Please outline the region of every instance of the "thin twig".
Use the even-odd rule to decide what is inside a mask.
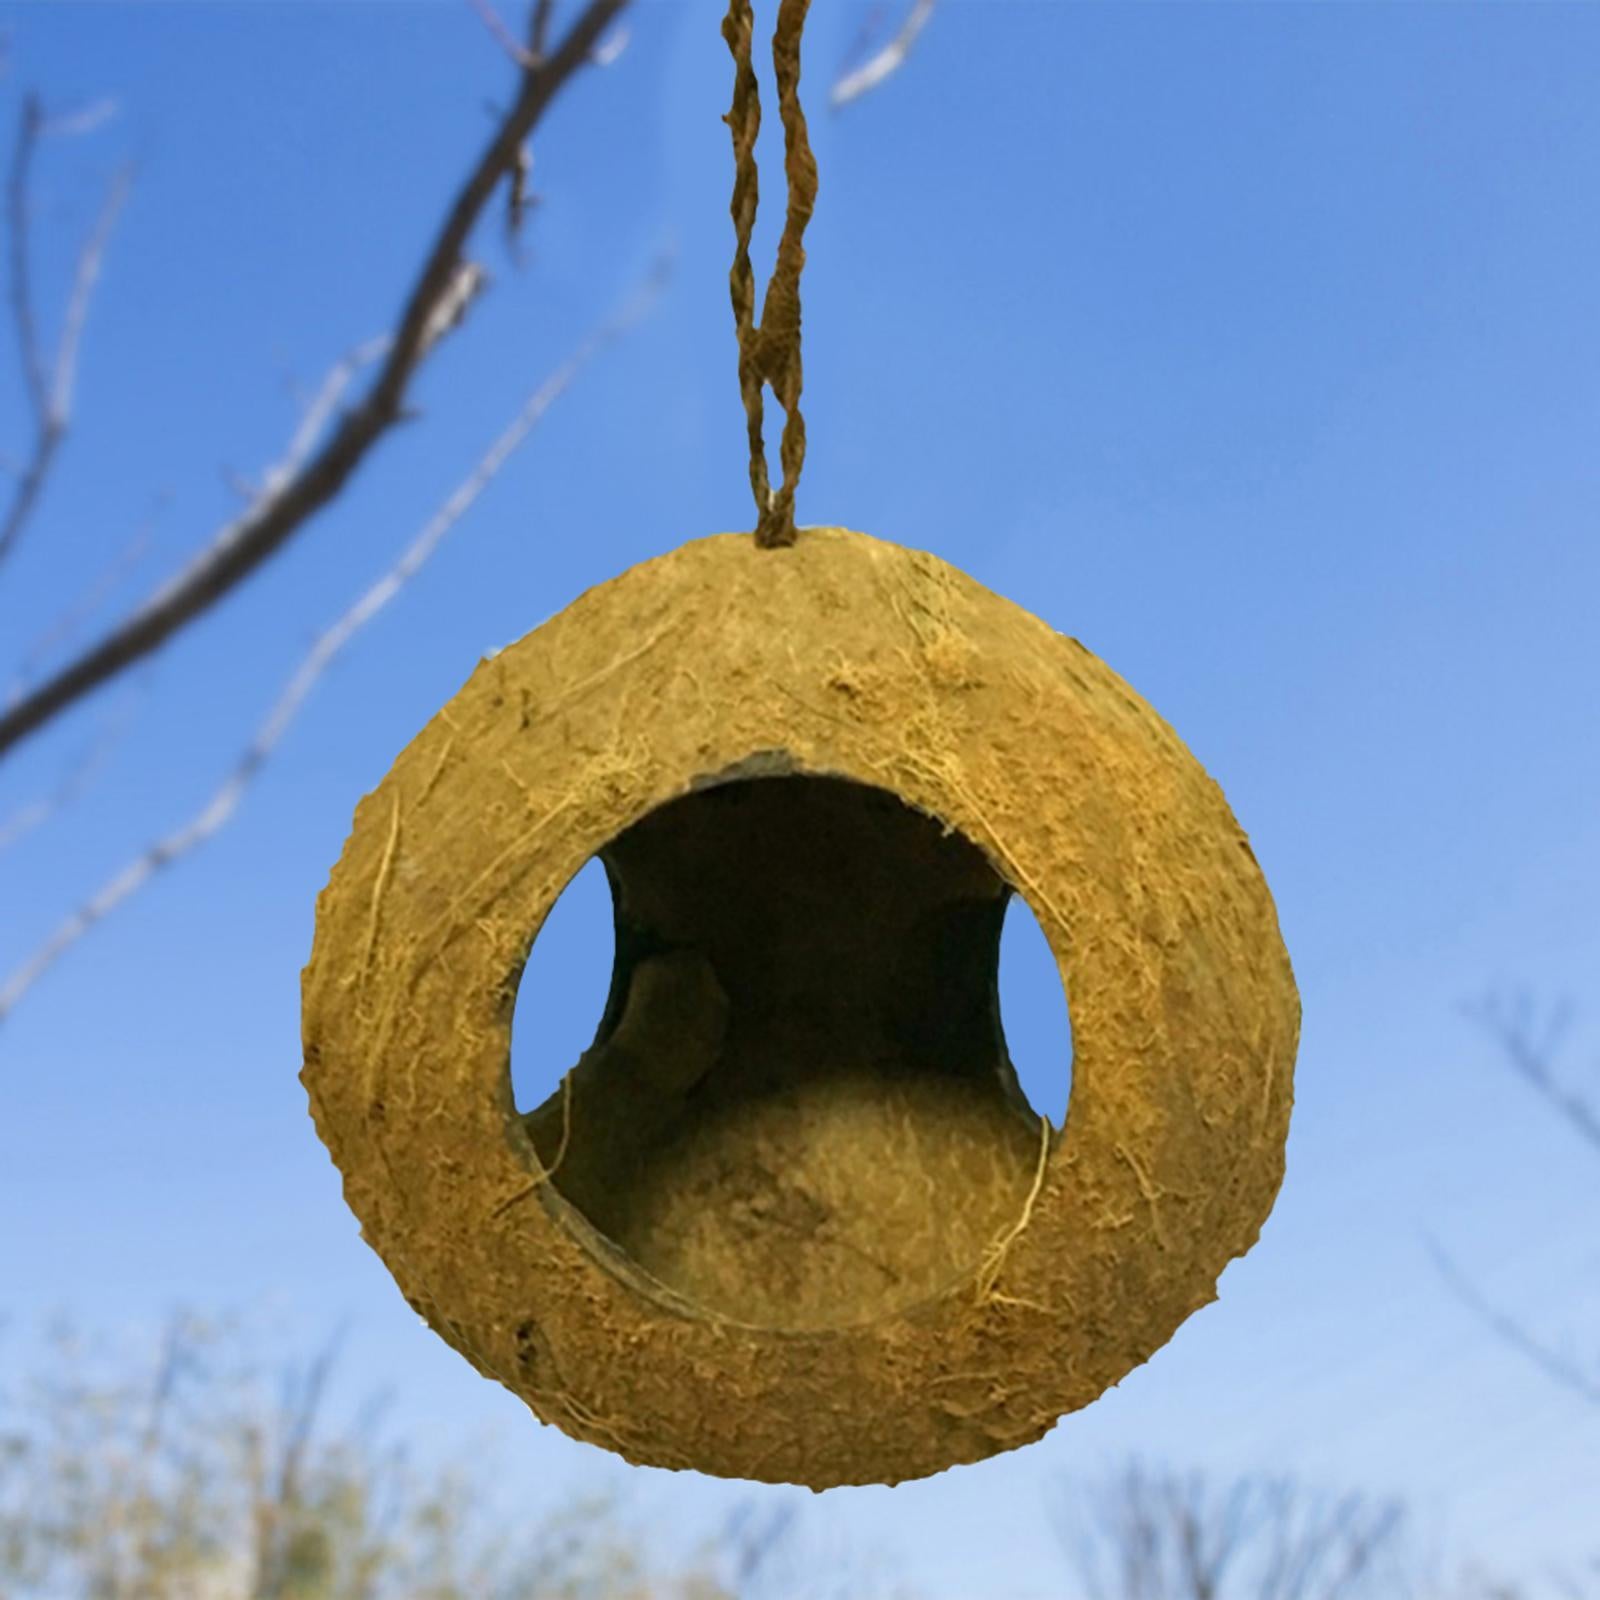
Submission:
[[[80,137],[96,130],[118,113],[119,105],[114,98],[104,97],[75,111],[55,114],[44,119],[40,131],[52,137]]]
[[[1091,1488],[1082,1510],[1065,1506],[1057,1528],[1064,1545],[1079,1533],[1074,1554],[1084,1589],[1095,1600],[1211,1600],[1220,1595],[1248,1593],[1260,1600],[1351,1600],[1372,1590],[1365,1578],[1378,1559],[1399,1549],[1404,1519],[1401,1504],[1354,1493],[1335,1498],[1309,1490],[1288,1476],[1243,1475],[1226,1487],[1168,1467],[1151,1471],[1135,1459]]]
[[[934,0],[915,0],[896,36],[859,67],[841,76],[834,85],[830,99],[835,110],[876,88],[903,65],[915,40],[933,12]]]
[[[1492,998],[1460,1006],[1461,1013],[1485,1026],[1497,1039],[1515,1071],[1590,1145],[1600,1150],[1600,1115],[1594,1105],[1555,1081],[1547,1064],[1571,1018],[1570,1004],[1559,1004],[1548,1022],[1542,1042],[1532,1036],[1531,998],[1525,990],[1519,992],[1508,1016]],[[1438,1270],[1452,1291],[1497,1334],[1559,1384],[1600,1406],[1600,1370],[1590,1373],[1528,1331],[1520,1322],[1488,1300],[1433,1238],[1424,1240]]]
[[[547,47],[549,26],[553,10],[553,0],[535,0],[531,19],[529,39],[529,49],[536,59],[541,59]]]
[[[92,616],[143,558],[151,544],[156,518],[165,507],[169,497],[161,494],[150,512],[141,520],[128,542],[90,582],[81,594],[24,648],[12,680],[2,698],[6,707],[16,703],[50,654],[69,641],[87,619]]]
[[[1571,1006],[1566,1001],[1556,1007],[1542,1044],[1531,1038],[1531,999],[1524,990],[1517,995],[1514,1016],[1505,1017],[1492,999],[1460,1006],[1461,1013],[1485,1026],[1497,1039],[1514,1070],[1594,1149],[1600,1152],[1600,1108],[1558,1082],[1551,1073],[1548,1061],[1571,1019]]]
[[[223,532],[223,539],[257,513],[260,506],[285,487],[303,467],[352,381],[361,369],[383,356],[390,342],[386,334],[369,340],[333,364],[304,410],[281,459],[264,472],[260,486],[240,485],[250,502],[245,511]],[[61,642],[62,635],[69,634],[78,621],[98,604],[113,580],[128,565],[143,539],[137,539],[133,550],[92,586],[90,592],[28,650],[4,698],[7,713],[20,703],[44,653]],[[203,563],[215,542],[196,559]]]
[[[224,468],[224,481],[247,503],[246,517],[259,509],[260,504],[283,490],[305,465],[357,373],[385,354],[391,343],[389,335],[379,335],[363,343],[334,364],[304,408],[283,457],[265,472],[257,485],[231,469]],[[451,313],[456,323],[464,315],[467,304],[480,279],[474,269],[461,275],[468,280],[453,300],[441,304],[441,317]]]
[[[338,493],[375,444],[403,418],[408,387],[439,333],[439,309],[461,293],[464,247],[488,200],[516,163],[521,146],[567,80],[592,57],[597,40],[629,0],[590,0],[555,51],[523,75],[518,95],[458,191],[418,273],[380,371],[361,403],[345,413],[327,441],[291,480],[221,532],[202,555],[97,644],[0,717],[0,757],[75,702],[160,647],[254,572]]]
[[[530,189],[534,160],[532,149],[525,143],[518,150],[508,183],[505,218],[507,248],[513,262],[519,268],[522,264],[521,234],[528,215],[541,198]],[[528,43],[526,50],[516,46],[522,57],[533,63],[541,61],[546,53],[549,28],[553,12],[553,0],[536,0],[530,16]],[[499,21],[498,12],[494,12],[495,22]]]
[[[30,191],[33,159],[42,133],[52,130],[36,97],[29,95],[24,105],[8,187],[8,207],[11,235],[11,303],[24,379],[34,415],[35,437],[32,453],[18,476],[9,504],[0,523],[0,563],[10,554],[40,500],[56,456],[69,428],[82,335],[112,230],[132,185],[132,167],[124,166],[115,174],[92,231],[80,252],[54,361],[46,371],[32,295],[30,259],[31,210]],[[103,118],[64,124],[63,131],[84,131]]]
[[[35,416],[36,426],[42,429],[48,410],[48,387],[32,304],[29,244],[31,214],[29,203],[30,175],[44,114],[36,95],[29,94],[24,101],[7,189],[10,230],[10,300],[25,384]]]
[[[722,1543],[732,1557],[734,1593],[743,1596],[750,1593],[756,1579],[771,1563],[773,1555],[790,1537],[797,1515],[797,1508],[792,1502],[773,1508],[763,1522],[754,1502],[740,1502],[725,1521]]]
[[[245,791],[284,736],[310,692],[331,662],[428,561],[444,538],[522,444],[552,404],[593,357],[646,314],[666,283],[672,259],[669,251],[657,259],[646,280],[619,312],[589,336],[573,355],[532,394],[514,420],[398,558],[397,562],[318,638],[301,661],[226,779],[194,817],[137,856],[59,926],[53,935],[0,984],[0,1021],[4,1020],[41,976],[93,927],[161,870],[217,833],[234,813]]]
[[[0,821],[0,855],[14,847],[21,839],[80,799],[104,767],[132,721],[135,702],[131,701],[118,715],[108,720],[103,728],[68,767],[59,781],[49,793],[14,810]]]
[[[1494,1305],[1474,1287],[1449,1255],[1431,1236],[1425,1236],[1425,1244],[1438,1269],[1454,1293],[1483,1319],[1493,1331],[1532,1361],[1551,1378],[1595,1405],[1600,1406],[1600,1377],[1586,1373],[1575,1363],[1534,1336],[1512,1317]]]
[[[299,423],[282,460],[265,474],[259,493],[268,497],[279,493],[303,468],[358,373],[385,354],[392,343],[390,335],[379,335],[364,342],[333,365],[304,409]]]
[[[506,239],[509,252],[515,265],[522,266],[521,234],[528,215],[539,202],[540,196],[530,189],[534,158],[531,148],[525,145],[520,150],[507,187],[506,222]]]
[[[469,3],[496,41],[519,68],[528,71],[537,67],[540,57],[539,50],[526,48],[516,40],[492,0],[469,0]]]
[[[848,49],[842,53],[834,80],[841,79],[872,52],[876,41],[883,28],[889,8],[886,0],[873,0],[864,13],[854,39]]]
[[[590,60],[593,65],[603,68],[613,65],[623,54],[631,38],[631,31],[624,25],[620,25],[605,38],[597,42],[591,53]]]
[[[133,169],[132,164],[124,164],[114,175],[95,227],[81,252],[53,371],[50,404],[51,415],[64,426],[71,409],[77,374],[78,354],[92,296],[100,274],[111,231],[132,187]]]

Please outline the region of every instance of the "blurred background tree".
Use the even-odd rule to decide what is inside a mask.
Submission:
[[[1092,1486],[1064,1512],[1060,1531],[1088,1600],[1363,1600],[1404,1595],[1415,1581],[1403,1505],[1353,1492],[1336,1496],[1314,1493],[1288,1475],[1248,1475],[1219,1486],[1200,1474],[1148,1466],[1134,1459]]]
[[[756,1592],[788,1537],[793,1510],[762,1518],[746,1507],[703,1541],[703,1556],[673,1572],[651,1559],[615,1493],[574,1497],[510,1529],[485,1510],[485,1463],[420,1463],[382,1430],[383,1398],[368,1400],[347,1429],[331,1432],[324,1413],[340,1340],[331,1340],[312,1361],[282,1366],[274,1380],[246,1350],[240,1326],[178,1314],[166,1325],[155,1361],[138,1371],[124,1342],[96,1344],[64,1321],[51,1330],[54,1364],[0,1397],[0,1593],[4,1600],[500,1600],[727,1600]]]
[[[384,1431],[386,1395],[369,1396],[341,1430],[328,1421],[342,1338],[336,1334],[310,1361],[263,1363],[240,1322],[177,1314],[164,1327],[152,1360],[137,1361],[127,1338],[94,1340],[62,1319],[51,1330],[52,1365],[0,1392],[0,1600],[761,1600],[811,1596],[833,1600],[913,1600],[911,1589],[856,1558],[821,1558],[804,1544],[793,1503],[763,1512],[749,1500],[703,1536],[688,1562],[663,1564],[616,1489],[568,1497],[543,1513],[509,1524],[492,1505],[486,1460],[423,1461]],[[1063,1489],[1054,1522],[1066,1556],[1061,1595],[1082,1600],[1586,1600],[1582,1574],[1517,1581],[1422,1550],[1406,1506],[1397,1497],[1314,1489],[1288,1473],[1249,1473],[1226,1481],[1132,1459]]]

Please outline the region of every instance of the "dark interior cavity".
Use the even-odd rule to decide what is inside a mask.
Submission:
[[[651,813],[599,852],[614,896],[616,953],[612,981],[597,1037],[559,1090],[523,1120],[558,1195],[638,1267],[705,1311],[741,1322],[797,1330],[865,1323],[935,1296],[979,1265],[986,1247],[1016,1221],[1038,1167],[1041,1129],[1008,1059],[999,1010],[998,949],[1009,889],[976,845],[884,790],[833,777],[738,775],[701,786]],[[753,770],[784,771],[781,757]]]

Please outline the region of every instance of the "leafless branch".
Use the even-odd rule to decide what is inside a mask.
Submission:
[[[1469,1280],[1450,1255],[1430,1236],[1425,1236],[1425,1243],[1438,1269],[1453,1292],[1501,1338],[1520,1352],[1554,1380],[1592,1404],[1600,1407],[1600,1374],[1586,1373],[1575,1361],[1541,1341],[1509,1314],[1492,1304]]]
[[[468,0],[491,34],[511,59],[522,69],[529,70],[537,65],[541,53],[538,48],[526,48],[516,40],[492,0]]]
[[[37,424],[41,426],[48,410],[48,387],[32,304],[31,273],[28,246],[31,210],[29,203],[30,176],[44,114],[36,96],[29,94],[24,101],[7,191],[11,240],[10,300],[24,379]]]
[[[508,185],[506,215],[506,236],[508,248],[514,262],[519,268],[522,263],[521,234],[528,215],[541,198],[529,188],[534,164],[532,149],[525,145],[520,151]]]
[[[392,343],[389,335],[380,335],[366,341],[334,364],[306,405],[283,458],[264,475],[259,495],[268,498],[280,494],[304,467],[358,373],[386,353]],[[456,320],[465,314],[466,299],[458,295],[455,301],[441,301],[441,309],[454,304]]]
[[[95,131],[116,115],[119,108],[115,98],[104,97],[77,110],[53,115],[44,119],[40,132],[50,136],[78,137]]]
[[[834,84],[831,95],[831,105],[835,110],[876,88],[904,64],[912,45],[926,24],[934,8],[934,0],[914,0],[901,27],[894,37],[860,66],[842,75]]]
[[[873,52],[883,31],[890,8],[887,0],[872,0],[863,12],[859,27],[851,44],[842,54],[835,75],[836,80],[844,77]]]
[[[726,1521],[723,1539],[730,1553],[733,1579],[733,1594],[747,1596],[758,1576],[790,1533],[798,1510],[792,1502],[777,1506],[763,1522],[754,1503],[742,1502],[735,1506]]]
[[[488,200],[516,163],[519,150],[564,84],[592,57],[598,40],[629,0],[590,0],[554,52],[523,73],[517,97],[458,191],[416,277],[381,368],[362,402],[345,412],[327,440],[288,482],[222,531],[204,553],[98,643],[0,716],[0,757],[69,706],[159,648],[269,559],[338,493],[375,444],[402,419],[407,389],[439,332],[441,309],[461,294],[464,247]]]
[[[1403,1520],[1403,1509],[1396,1503],[1390,1502],[1376,1508],[1374,1518],[1364,1523],[1361,1516],[1362,1505],[1358,1497],[1350,1496],[1341,1504],[1337,1523],[1328,1529],[1328,1542],[1334,1553],[1334,1569],[1319,1594],[1319,1599],[1344,1592],[1375,1567],[1382,1552],[1399,1531]]]
[[[76,380],[79,349],[90,303],[102,267],[110,233],[131,189],[133,174],[132,165],[123,165],[114,177],[96,224],[80,256],[53,373],[50,406],[51,417],[63,425],[70,412]]]
[[[1531,999],[1525,990],[1519,992],[1510,1016],[1504,1015],[1494,1001],[1486,1000],[1461,1006],[1462,1014],[1482,1023],[1493,1034],[1505,1052],[1513,1069],[1545,1099],[1587,1143],[1600,1153],[1600,1109],[1554,1079],[1548,1063],[1571,1019],[1571,1005],[1564,1001],[1554,1009],[1543,1041],[1535,1041],[1531,1035]]]
[[[480,1458],[463,1471],[438,1460],[409,1459],[404,1446],[360,1423],[334,1428],[329,1405],[343,1356],[324,1387],[329,1358],[273,1390],[256,1360],[241,1368],[229,1355],[240,1334],[183,1318],[154,1377],[128,1372],[124,1336],[87,1343],[63,1329],[47,1366],[7,1378],[0,1458],[0,1586],[8,1596],[94,1596],[101,1600],[154,1600],[159,1597],[278,1600],[315,1595],[350,1600],[461,1596],[529,1600],[734,1600],[705,1562],[669,1569],[651,1560],[646,1539],[616,1514],[619,1494],[573,1495],[531,1519],[485,1516],[494,1481]],[[300,1440],[285,1489],[285,1443]],[[163,1415],[157,1434],[146,1428],[154,1400]],[[866,1593],[841,1583],[829,1593]],[[844,1577],[813,1569],[810,1578]]]
[[[29,95],[24,104],[8,186],[8,209],[11,235],[10,298],[24,380],[34,416],[35,438],[31,454],[19,474],[0,526],[0,563],[10,554],[41,497],[53,463],[69,426],[82,335],[109,239],[132,185],[132,169],[125,166],[115,174],[91,234],[80,252],[54,361],[46,368],[32,295],[30,259],[30,193],[32,166],[40,138],[47,131],[80,132],[96,126],[104,117],[87,114],[55,124],[49,123],[36,96]]]
[[[131,701],[118,715],[108,720],[101,730],[69,765],[58,783],[45,795],[14,810],[0,821],[0,855],[12,848],[26,836],[79,799],[103,769],[131,722],[134,707]]]
[[[307,1452],[322,1404],[327,1382],[343,1338],[343,1328],[333,1336],[313,1360],[309,1371],[303,1375],[292,1368],[284,1374],[282,1399],[276,1416],[279,1423],[278,1460],[272,1487],[259,1501],[254,1520],[253,1582],[250,1586],[251,1600],[285,1600],[294,1587],[292,1535],[305,1502],[303,1479]]]
[[[319,637],[301,661],[230,773],[195,816],[137,856],[59,926],[52,936],[0,984],[0,1023],[5,1019],[42,975],[92,928],[162,869],[215,835],[233,815],[245,791],[281,741],[310,692],[332,661],[423,567],[443,539],[521,445],[554,402],[593,357],[646,314],[664,286],[671,267],[670,251],[658,259],[646,280],[618,313],[592,333],[555,373],[532,394],[513,421],[399,557],[398,561]]]
[[[1548,1064],[1571,1019],[1571,1005],[1564,1001],[1553,1009],[1541,1038],[1534,1037],[1531,996],[1523,989],[1509,1008],[1488,999],[1460,1006],[1461,1013],[1482,1024],[1497,1038],[1513,1069],[1594,1149],[1600,1152],[1600,1111],[1576,1092],[1556,1082]],[[1424,1240],[1436,1266],[1452,1292],[1505,1341],[1557,1383],[1600,1407],[1600,1362],[1591,1372],[1535,1335],[1513,1316],[1493,1304],[1469,1279],[1443,1247],[1430,1236]]]
[[[547,47],[549,28],[554,9],[553,0],[535,0],[531,13],[528,45],[519,43],[502,17],[494,0],[467,0],[491,34],[510,58],[523,70],[535,70],[544,59]],[[602,67],[609,65],[622,53],[628,38],[627,29],[620,28],[607,39],[597,42],[590,56],[591,63]]]
[[[620,25],[608,35],[597,42],[590,56],[592,64],[602,68],[611,66],[621,57],[630,41],[631,35],[629,29],[624,25]]]
[[[259,512],[260,506],[284,489],[305,466],[347,390],[359,372],[383,355],[391,342],[387,335],[368,340],[334,364],[306,405],[282,457],[264,472],[259,486],[237,479],[235,486],[247,503],[245,512],[223,532],[223,539]],[[21,701],[43,657],[73,631],[79,621],[102,601],[106,592],[141,550],[148,537],[148,521],[127,552],[91,586],[90,591],[29,648],[5,696],[5,711],[9,711]],[[198,559],[203,562],[212,545]]]
[[[1350,1494],[1333,1501],[1303,1489],[1290,1478],[1253,1475],[1237,1478],[1221,1493],[1212,1493],[1201,1474],[1147,1469],[1135,1460],[1097,1486],[1062,1533],[1067,1540],[1073,1523],[1081,1534],[1074,1549],[1085,1590],[1097,1600],[1208,1600],[1230,1593],[1250,1593],[1262,1600],[1332,1600],[1385,1590],[1372,1570],[1380,1556],[1396,1547],[1403,1517],[1399,1505]]]
[[[553,0],[535,0],[530,24],[529,49],[536,58],[542,58],[547,47],[549,26],[553,10]]]
[[[128,542],[106,566],[88,584],[82,594],[24,648],[13,678],[3,698],[6,706],[15,704],[51,653],[61,647],[103,603],[144,557],[151,541],[156,516],[164,508],[168,497],[162,494],[151,512],[141,520]]]
[[[173,1315],[166,1321],[161,1340],[161,1348],[148,1398],[146,1421],[141,1438],[141,1455],[147,1458],[153,1454],[159,1442],[163,1423],[179,1371],[184,1362],[189,1331],[186,1320],[180,1315]]]
[[[506,218],[506,243],[513,262],[520,267],[522,263],[521,234],[528,216],[541,198],[530,189],[534,158],[531,147],[525,143],[518,150],[507,187]],[[515,47],[526,58],[535,61],[542,59],[547,48],[549,28],[553,12],[553,0],[535,0],[530,17],[528,44],[525,51]],[[473,4],[492,3],[492,0],[472,0]]]

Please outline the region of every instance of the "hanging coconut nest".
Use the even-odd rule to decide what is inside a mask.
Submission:
[[[549,1422],[636,1462],[811,1487],[904,1481],[1031,1442],[1153,1354],[1256,1238],[1282,1180],[1300,1006],[1267,886],[1223,795],[1165,722],[1088,650],[933,556],[835,527],[795,528],[792,505],[802,461],[799,275],[816,178],[797,95],[804,0],[782,0],[774,41],[790,204],[759,328],[748,251],[755,210],[756,99],[749,0],[732,0],[722,28],[736,59],[733,301],[758,528],[691,542],[602,584],[478,670],[366,798],[321,900],[304,990],[304,1084],[352,1209],[413,1307],[450,1344]],[[510,1031],[520,975],[550,908],[579,869],[602,860],[615,898],[616,949],[610,993],[594,1042],[546,1104],[520,1113],[509,1081]],[[996,992],[1000,928],[1009,896],[1026,899],[1070,983],[1072,1091],[1064,1138],[1031,1111],[1007,1055]],[[783,484],[770,489],[761,438],[763,383],[784,403]]]
[[[934,556],[829,526],[774,550],[736,533],[696,540],[607,581],[479,668],[357,808],[354,830],[321,898],[304,990],[304,1083],[351,1208],[411,1304],[448,1343],[551,1423],[637,1463],[820,1488],[911,1479],[1031,1442],[1146,1360],[1214,1291],[1221,1270],[1255,1241],[1282,1179],[1300,1006],[1268,887],[1222,793],[1164,720],[1092,653]],[[616,966],[597,1038],[551,1100],[525,1115],[514,1105],[509,1068],[512,1010],[530,946],[563,888],[598,856],[615,896]],[[1072,1089],[1064,1133],[1030,1111],[1007,1056],[996,996],[999,932],[1012,893],[1027,901],[1070,987]]]

